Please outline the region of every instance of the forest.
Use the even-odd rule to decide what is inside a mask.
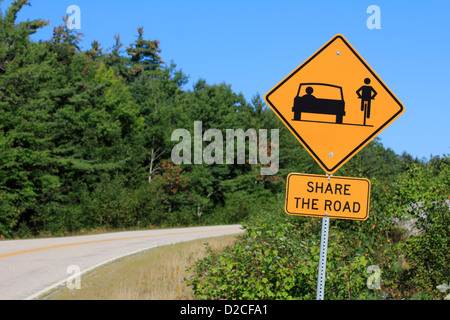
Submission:
[[[245,234],[235,245],[220,253],[210,251],[207,257],[192,266],[187,281],[201,299],[314,299],[316,282],[321,219],[289,216],[283,211],[287,176],[291,172],[323,174],[322,170],[269,108],[258,92],[248,102],[241,93],[234,92],[229,84],[210,84],[204,79],[199,80],[190,88],[186,88],[189,78],[176,64],[165,62],[158,41],[146,39],[143,28],[137,27],[135,41],[128,45],[122,43],[119,34],[113,35],[115,42],[112,48],[104,48],[95,40],[87,51],[79,48],[84,35],[64,23],[54,29],[52,37],[44,41],[30,41],[30,35],[49,24],[43,20],[17,22],[17,14],[28,1],[18,0],[0,14],[0,239],[10,239],[43,236],[62,236],[97,231],[240,223],[245,227]],[[406,153],[397,154],[375,139],[340,169],[335,175],[370,179],[372,187],[369,218],[365,221],[332,220],[330,228],[326,298],[334,299],[444,299],[450,281],[449,258],[450,208],[450,159],[448,155],[418,159]],[[231,164],[173,163],[171,154],[178,141],[171,140],[173,131],[182,127],[194,135],[195,121],[201,121],[203,130],[218,129],[225,135],[227,129],[279,130],[278,146],[268,137],[267,155],[276,147],[279,153],[279,168],[274,175],[261,175],[261,169],[269,164],[235,161]],[[381,285],[369,289],[367,266],[378,265]]]

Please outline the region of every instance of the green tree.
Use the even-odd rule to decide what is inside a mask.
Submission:
[[[159,41],[155,40],[144,40],[143,36],[144,32],[143,27],[139,27],[138,30],[138,37],[136,41],[127,48],[127,53],[131,56],[130,60],[131,68],[130,72],[135,76],[139,75],[142,71],[155,70],[163,63],[159,55],[161,51],[159,48]]]

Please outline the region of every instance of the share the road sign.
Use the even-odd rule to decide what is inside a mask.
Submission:
[[[370,181],[366,179],[356,178],[291,173],[288,177],[287,182],[285,208],[287,214],[294,215],[355,220],[364,220],[368,219],[370,195]]]
[[[337,35],[286,77],[265,95],[265,101],[323,169],[327,173],[332,174],[348,161],[382,131],[404,112],[404,108],[402,104],[386,85],[342,35]]]

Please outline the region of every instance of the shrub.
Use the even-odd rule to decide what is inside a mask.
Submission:
[[[435,288],[443,282],[448,280],[448,272],[449,268],[450,254],[449,248],[450,244],[450,212],[449,208],[445,203],[437,203],[429,205],[426,210],[426,214],[419,218],[417,222],[417,226],[421,231],[420,233],[407,239],[403,244],[404,252],[406,252],[406,260],[409,264],[409,268],[406,272],[406,281],[416,290],[422,290],[425,294],[430,294],[436,298],[439,292]]]
[[[188,268],[186,273],[190,276],[185,279],[187,285],[192,286],[194,292],[200,299],[291,299],[297,296],[302,289],[312,289],[309,285],[305,285],[298,277],[298,269],[307,247],[305,243],[299,239],[299,234],[292,231],[296,228],[289,223],[273,225],[247,226],[243,237],[236,241],[234,246],[227,248],[219,254],[208,248],[206,257]]]

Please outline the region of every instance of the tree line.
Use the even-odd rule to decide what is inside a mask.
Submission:
[[[191,89],[184,89],[189,77],[173,63],[163,63],[158,41],[145,39],[143,28],[137,28],[137,40],[125,47],[118,34],[114,36],[115,42],[112,48],[103,49],[98,41],[93,41],[89,50],[81,51],[82,34],[64,24],[55,28],[51,39],[37,42],[30,40],[30,36],[49,22],[40,20],[16,23],[17,14],[27,1],[21,0],[15,2],[1,15],[0,56],[0,232],[4,237],[68,233],[98,228],[130,228],[155,226],[237,222],[254,213],[284,192],[286,175],[291,172],[321,173],[318,166],[270,111],[257,93],[250,102],[226,84],[209,84],[203,79],[196,82]],[[212,128],[224,131],[230,128],[279,129],[279,172],[275,175],[260,175],[262,164],[187,164],[175,165],[171,160],[171,152],[176,142],[171,140],[171,133],[178,128],[185,128],[193,134],[194,121],[202,121],[204,131]],[[342,170],[345,174],[368,177],[378,176],[388,179],[403,171],[411,163],[421,162],[407,155],[399,156],[376,140]]]
[[[176,143],[171,138],[172,131],[184,127],[193,134],[193,122],[202,121],[204,131],[213,128],[224,132],[228,128],[254,129],[275,128],[279,125],[258,94],[249,102],[240,94],[233,92],[229,84],[210,85],[203,79],[196,82],[190,90],[183,89],[189,78],[174,63],[166,64],[162,60],[158,41],[145,39],[143,28],[137,28],[137,39],[127,46],[122,43],[119,34],[114,36],[115,42],[112,48],[104,49],[98,41],[93,41],[89,50],[80,50],[82,34],[64,24],[54,28],[52,37],[44,41],[30,41],[30,35],[49,24],[46,20],[16,22],[17,14],[28,1],[20,0],[14,2],[0,17],[0,153],[0,234],[6,238],[45,234],[64,234],[99,228],[109,229],[235,222],[248,215],[248,207],[254,200],[282,189],[281,176],[264,178],[260,173],[261,166],[247,163],[222,164],[176,165],[171,161],[171,151]]]

